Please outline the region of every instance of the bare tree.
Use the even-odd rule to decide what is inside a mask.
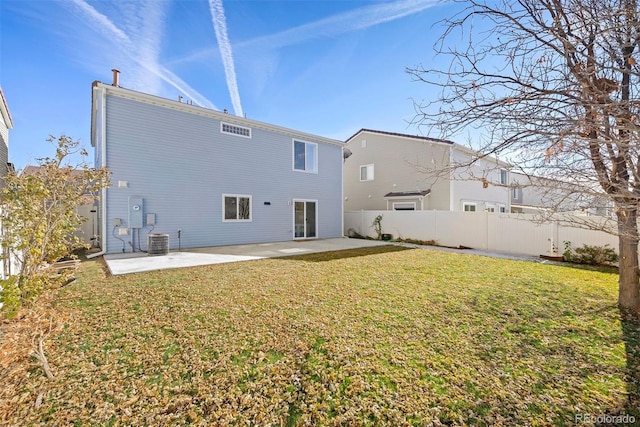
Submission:
[[[445,70],[419,66],[406,70],[418,80],[440,89],[439,99],[425,103],[416,103],[416,122],[421,126],[441,129],[446,136],[466,128],[481,129],[484,135],[475,148],[482,152],[506,158],[523,170],[561,181],[569,180],[586,188],[600,187],[615,208],[620,259],[618,304],[625,311],[640,315],[640,294],[638,260],[638,203],[640,196],[640,68],[636,61],[640,40],[640,11],[636,0],[501,0],[490,2],[473,0],[456,2],[466,5],[460,13],[445,22],[446,29],[435,47],[439,54],[451,57],[450,66]]]

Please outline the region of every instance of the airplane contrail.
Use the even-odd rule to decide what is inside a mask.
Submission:
[[[222,0],[209,0],[209,4],[214,28],[225,73],[228,88],[235,114],[243,117],[243,113],[240,98],[236,75],[232,50],[231,45],[228,38],[225,14]]]
[[[179,91],[192,100],[197,105],[212,109],[217,109],[214,104],[200,94],[172,72],[163,66],[159,64],[155,58],[142,52],[125,32],[119,28],[106,16],[98,11],[84,0],[70,0],[70,4],[103,35],[114,42],[120,49],[133,63],[158,77]],[[143,54],[144,60],[139,57],[139,54]]]

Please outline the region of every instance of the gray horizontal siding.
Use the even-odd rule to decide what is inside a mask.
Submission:
[[[171,249],[178,247],[177,230],[182,229],[181,245],[185,248],[289,240],[293,238],[293,199],[317,199],[319,203],[318,233],[320,238],[341,236],[341,170],[342,158],[340,146],[318,143],[319,174],[310,174],[292,171],[292,137],[253,127],[251,139],[221,133],[219,120],[108,95],[106,124],[107,164],[111,172],[112,185],[107,192],[107,252],[122,251],[122,243],[112,236],[114,218],[122,218],[124,227],[128,227],[128,200],[130,196],[144,197],[144,213],[156,213],[156,225],[152,232],[169,233]],[[222,221],[222,193],[252,195],[252,222],[234,223]],[[141,234],[141,246],[146,249],[146,236],[152,227],[145,227]],[[118,188],[118,181],[128,181],[128,188]],[[128,242],[132,235],[120,236]],[[125,250],[131,249],[127,242]]]
[[[7,175],[8,171],[8,141],[2,136],[0,136],[0,188],[3,188],[5,186],[5,182],[3,178]]]

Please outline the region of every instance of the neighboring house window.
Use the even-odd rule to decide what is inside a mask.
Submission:
[[[294,140],[293,147],[293,154],[294,170],[312,173],[317,173],[317,165],[318,161],[317,156],[317,144],[313,143],[298,141]]]
[[[468,212],[475,212],[476,210],[476,203],[463,202],[463,211]]]
[[[506,206],[502,204],[497,205],[499,206],[499,212],[502,213],[506,213]]]
[[[251,195],[239,195],[223,194],[223,221],[242,221],[247,222],[252,220],[251,211]]]
[[[504,169],[501,169],[501,173],[500,182],[502,185],[507,185],[508,177],[508,171]]]
[[[251,138],[251,128],[240,126],[230,124],[221,122],[221,132],[224,133],[247,138]]]
[[[512,198],[514,199],[518,199],[518,189],[517,187],[513,187],[512,192]]]
[[[372,164],[368,164],[370,165],[366,165],[360,166],[360,181],[370,181],[374,180],[374,165]]]
[[[400,211],[404,211],[409,210],[413,211],[416,210],[416,203],[414,202],[396,202],[398,203],[393,203],[393,210]]]
[[[493,205],[487,205],[486,209],[484,209],[488,212],[495,212],[495,206]]]

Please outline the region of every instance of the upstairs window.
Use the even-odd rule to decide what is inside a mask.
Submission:
[[[223,221],[234,221],[247,222],[251,221],[251,195],[237,195],[223,194]]]
[[[503,185],[507,185],[508,181],[508,171],[505,169],[501,169],[500,174],[501,172],[500,179],[500,183]]]
[[[233,135],[247,138],[251,138],[251,128],[235,125],[227,123],[221,122],[221,133],[229,134]]]
[[[372,164],[368,164],[370,165],[366,165],[360,166],[360,181],[370,181],[374,180],[374,165]]]
[[[317,144],[313,143],[294,140],[293,143],[293,170],[311,173],[317,173],[318,167],[317,148]]]

